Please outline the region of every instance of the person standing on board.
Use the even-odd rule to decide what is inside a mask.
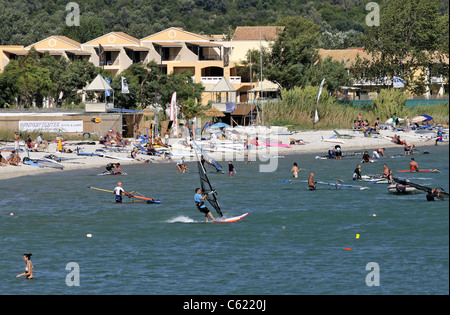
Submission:
[[[388,168],[386,163],[384,163],[383,166],[382,177],[384,178],[388,178],[389,174],[389,168]]]
[[[415,158],[411,158],[411,161],[409,165],[410,167],[410,171],[413,172],[419,171],[418,163],[413,159]]]
[[[124,191],[124,189],[122,187],[122,183],[120,182],[118,182],[116,187],[113,191],[113,192],[115,195],[115,201],[118,203],[122,203],[122,195],[130,195],[130,193]]]
[[[27,254],[24,254],[23,256],[23,260],[24,260],[26,264],[25,268],[25,272],[17,275],[16,278],[18,278],[24,276],[27,278],[25,279],[34,279],[33,272],[33,265],[30,260],[30,259],[32,255],[31,253]]]
[[[207,194],[205,194],[202,196],[200,188],[196,188],[195,191],[194,200],[197,207],[199,211],[205,214],[205,219],[207,223],[208,221],[208,215],[213,221],[215,220],[211,213],[209,209],[205,206],[204,202],[205,198],[206,200]]]

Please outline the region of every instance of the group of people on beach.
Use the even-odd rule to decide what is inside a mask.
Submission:
[[[20,166],[19,164],[21,163],[21,159],[18,153],[18,150],[13,150],[9,156],[5,158],[2,155],[0,151],[0,166],[8,166],[6,165]]]

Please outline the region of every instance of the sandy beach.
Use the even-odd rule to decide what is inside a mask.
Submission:
[[[409,144],[413,144],[417,147],[435,145],[433,133],[418,134],[413,131],[405,132],[396,132],[389,130],[380,130],[380,134],[376,134],[366,138],[362,132],[351,130],[336,130],[339,134],[353,136],[349,138],[338,138],[333,130],[319,130],[315,131],[300,131],[289,134],[271,134],[266,136],[271,139],[271,143],[275,141],[288,145],[292,139],[301,140],[306,144],[296,144],[289,147],[273,147],[261,146],[257,149],[254,145],[250,152],[250,160],[260,159],[266,162],[269,157],[289,154],[316,153],[324,156],[329,148],[339,144],[343,152],[359,152],[367,150],[371,156],[374,149],[379,148],[396,148],[398,152],[403,152],[403,145],[394,144],[390,139],[396,134]],[[41,168],[21,163],[19,167],[10,165],[0,168],[0,180],[17,177],[41,174],[51,172],[60,172],[79,169],[98,168],[98,173],[104,172],[106,164],[116,161],[125,166],[131,164],[147,164],[140,161],[122,159],[130,156],[130,152],[134,146],[129,144],[123,152],[109,151],[102,152],[119,158],[92,156],[80,156],[75,153],[63,153],[57,152],[57,143],[52,142],[45,152],[20,152],[21,159],[28,156],[32,159],[39,159],[51,154],[68,160],[60,162],[64,166],[63,170],[47,167]],[[183,139],[170,138],[169,143],[172,147],[173,156],[170,162],[161,157],[139,154],[138,157],[144,159],[150,159],[152,163],[176,163],[183,155],[187,162],[196,160],[195,152],[183,144]],[[241,141],[235,141],[233,153],[229,150],[207,151],[208,155],[217,161],[230,160],[244,160],[247,156],[247,150],[244,150],[244,137],[241,137]],[[96,153],[96,149],[105,148],[97,142],[93,145],[75,145],[79,141],[66,142],[66,147],[74,152],[77,147],[84,153]],[[217,147],[221,147],[222,140],[215,140]],[[264,143],[265,135],[261,135],[259,143]],[[448,139],[438,145],[448,145]],[[14,143],[9,143],[4,147],[13,147]],[[8,156],[9,152],[2,152],[4,157]],[[201,144],[207,141],[196,141]],[[229,140],[227,142],[232,144],[233,142]]]

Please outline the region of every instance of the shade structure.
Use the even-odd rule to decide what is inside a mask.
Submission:
[[[218,109],[214,107],[212,107],[204,112],[204,116],[219,117],[224,117],[226,116],[223,112]]]
[[[223,123],[219,122],[221,123],[217,123],[212,126],[211,125],[211,129],[220,129],[226,127],[230,127],[230,125]]]
[[[428,115],[419,115],[421,116],[417,116],[411,119],[413,120],[410,120],[414,123],[415,122],[424,122],[433,120],[433,117],[432,117]]]

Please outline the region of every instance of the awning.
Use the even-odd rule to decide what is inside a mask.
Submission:
[[[15,55],[18,55],[23,56],[25,55],[30,51],[26,50],[4,50],[4,52]]]
[[[47,51],[50,55],[61,56],[62,56],[63,52],[59,51],[43,50],[37,50],[38,53],[43,54],[47,53]]]
[[[129,46],[128,46],[124,47],[124,49],[126,49],[134,51],[141,51],[148,52],[150,49],[146,47]]]
[[[183,46],[182,43],[170,42],[153,42],[154,45],[156,45],[164,47],[181,48]]]
[[[102,46],[105,52],[106,51],[119,51],[122,50],[118,47],[114,47]],[[95,48],[98,52],[98,47],[96,47]]]
[[[193,45],[195,45],[201,47],[222,47],[222,45],[216,43],[210,42],[188,42],[185,44],[190,45],[188,44]]]
[[[67,53],[75,55],[90,56],[91,54],[91,53],[84,51],[68,50],[66,51],[66,55]]]
[[[254,104],[251,105],[237,105],[236,109],[230,114],[233,116],[244,116],[249,115],[251,111],[255,111],[256,114],[256,105]]]

